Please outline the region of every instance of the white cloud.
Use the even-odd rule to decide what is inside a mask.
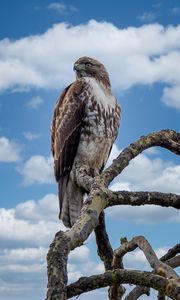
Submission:
[[[141,251],[138,247],[137,250],[136,250],[132,252],[127,253],[124,258],[124,264],[125,268],[137,269],[142,270],[151,270],[149,263],[146,258],[143,251]],[[162,257],[163,255],[167,253],[167,252],[170,247],[162,247],[164,248],[160,248],[154,249],[154,250],[158,258]]]
[[[3,245],[4,243],[11,248],[19,243],[20,246],[24,245],[29,248],[33,245],[36,246],[48,246],[52,239],[55,233],[59,230],[64,230],[65,228],[59,220],[58,218],[59,210],[59,206],[57,196],[53,194],[49,194],[36,201],[32,200],[26,201],[17,205],[14,209],[10,209],[0,208],[0,234],[1,244]]]
[[[180,85],[178,86],[168,87],[164,88],[162,99],[163,102],[168,106],[176,108],[179,110],[180,110]]]
[[[121,177],[121,182],[130,182],[130,186],[131,190],[151,190],[149,191],[155,190],[163,192],[169,192],[180,193],[179,181],[180,179],[180,166],[176,165],[169,161],[165,161],[160,158],[151,159],[144,154],[139,154],[135,159],[131,161],[128,167],[122,172]]]
[[[56,218],[58,214],[59,209],[58,198],[56,195],[52,194],[47,194],[47,195],[37,201],[33,200],[26,201],[21,203],[16,206],[15,213],[15,217],[18,219],[27,219],[32,221],[36,221],[40,219],[45,220],[53,221],[58,218]]]
[[[50,3],[47,7],[48,9],[53,10],[57,12],[62,15],[65,15],[70,13],[78,11],[77,10],[77,8],[76,7],[72,5],[68,5],[62,2],[54,2]]]
[[[110,188],[115,191],[124,189],[131,190],[148,190],[150,191],[155,190],[163,192],[169,192],[180,193],[179,180],[180,182],[180,165],[175,165],[172,161],[164,160],[159,157],[161,152],[155,148],[150,148],[142,153],[132,160],[130,162],[129,166],[125,168],[121,174],[115,179]],[[117,158],[121,150],[120,151],[115,143],[112,149],[110,157],[108,161],[108,167],[112,163],[113,159]],[[156,156],[155,158],[151,156],[153,155]]]
[[[142,22],[150,22],[148,23],[155,21],[156,17],[156,15],[152,12],[144,12],[143,14],[138,16],[137,19],[138,19]]]
[[[0,162],[16,162],[20,160],[21,158],[20,154],[22,149],[22,146],[18,143],[10,140],[5,137],[0,137]]]
[[[53,159],[50,155],[50,157],[46,157],[39,155],[34,155],[22,165],[18,167],[18,171],[20,172],[23,177],[23,182],[25,185],[29,185],[35,183],[46,184],[55,183],[55,181],[53,173]]]
[[[130,162],[129,166],[125,168],[121,174],[114,180],[110,187],[111,190],[116,191],[124,190],[131,191],[155,191],[180,194],[180,188],[179,184],[180,180],[180,165],[176,165],[170,161],[166,161],[158,157],[152,158],[151,159],[152,155],[160,156],[160,150],[154,149],[157,151],[146,151],[138,156]],[[125,206],[116,206],[108,209],[107,214],[113,218],[120,220],[130,220],[138,222],[148,223],[167,222],[180,222],[180,218],[179,213],[176,209],[172,208],[167,208],[153,205],[141,206],[139,207]],[[117,157],[121,151],[118,148],[116,144],[112,152],[111,161]]]
[[[43,261],[44,263],[48,249],[43,247],[32,248],[28,248],[27,246],[27,248],[9,249],[3,249],[0,253],[0,258],[3,258],[4,263],[7,262],[22,262],[26,261],[26,263],[32,263],[32,261],[40,262]]]
[[[36,96],[34,97],[27,103],[27,107],[31,109],[36,109],[41,105],[42,105],[44,101],[43,100],[40,96]]]
[[[33,291],[39,296],[41,290],[45,291],[47,278],[46,255],[50,244],[56,232],[60,230],[66,230],[62,224],[58,219],[58,214],[59,210],[57,196],[51,194],[45,196],[37,201],[31,200],[19,204],[13,209],[0,208],[0,238],[1,242],[0,251],[0,281],[1,285],[0,290],[0,298],[4,299],[5,294],[12,295],[12,298],[23,299],[25,294],[27,299],[32,299]],[[71,252],[68,262],[68,280],[71,282],[78,279],[80,276],[84,276],[89,273],[98,273],[104,270],[103,269],[102,264],[97,264],[91,260],[89,248],[85,245],[84,245]]]
[[[127,89],[136,84],[152,84],[157,82],[161,82],[173,88],[180,85],[180,70],[179,66],[180,56],[179,48],[180,44],[180,26],[172,26],[164,27],[158,24],[154,24],[144,25],[140,27],[129,27],[125,29],[120,29],[110,23],[91,21],[86,24],[72,26],[62,23],[58,23],[41,35],[30,36],[13,41],[6,39],[1,40],[0,45],[0,90],[34,87],[39,88],[61,88],[73,80],[72,66],[75,60],[82,55],[88,55],[96,58],[104,62],[111,75],[111,80],[114,87]],[[174,100],[169,97],[169,101],[168,105],[173,105]]]
[[[49,245],[57,231],[64,229],[63,225],[58,219],[58,205],[57,196],[51,194],[45,196],[37,201],[31,200],[19,204],[13,209],[0,209],[0,238],[1,242],[0,253],[0,297],[5,300],[5,295],[9,295],[12,299],[24,299],[24,294],[28,300],[32,299],[38,299],[40,292],[45,291],[45,287],[47,283],[46,266],[46,255]],[[68,268],[69,274],[68,278],[69,282],[76,280],[81,276],[96,274],[104,272],[104,267],[102,263],[97,263],[91,259],[89,248],[85,244],[71,252],[68,263]],[[140,269],[146,267],[146,263],[141,251],[137,250],[138,251],[125,255],[125,266]],[[82,299],[106,299],[107,295],[106,289],[103,289],[82,295]],[[156,251],[159,257],[165,253],[166,247]],[[41,298],[45,297],[43,294]],[[88,243],[90,244],[90,239]]]
[[[71,252],[69,258],[70,262],[84,262],[82,261],[86,262],[88,260],[90,253],[89,248],[87,246],[83,245],[83,246],[77,248],[72,251]]]
[[[116,220],[123,220],[127,221],[128,220],[132,222],[143,223],[147,224],[148,223],[155,223],[170,222],[168,223],[180,222],[180,219],[179,212],[173,208],[162,207],[154,205],[134,206],[123,205],[119,206],[115,206],[111,208],[108,208],[107,213],[107,215]]]
[[[40,134],[36,133],[28,132],[24,132],[23,134],[25,138],[29,141],[32,141],[38,139],[40,136]]]

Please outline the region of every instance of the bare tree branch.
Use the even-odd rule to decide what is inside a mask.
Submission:
[[[164,262],[169,265],[173,268],[175,268],[180,267],[180,255],[176,255],[178,256],[173,257],[166,261]]]
[[[134,250],[138,247],[143,251],[145,256],[153,270],[158,274],[167,278],[177,280],[179,279],[179,277],[173,269],[158,259],[154,251],[148,241],[142,236],[137,236],[132,239],[132,240],[128,242],[124,242],[119,248],[114,251],[114,262],[113,264],[117,267],[122,264],[122,260],[125,254]]]
[[[117,283],[114,283],[110,288],[108,292],[110,300],[121,300],[126,290],[125,289],[122,285],[118,285]],[[113,270],[120,269],[124,269],[123,263],[121,259],[121,261],[117,261],[115,256],[116,256],[115,250],[113,253],[113,260],[112,262]],[[126,238],[122,238],[121,240],[121,244],[125,242],[127,242],[127,240]]]
[[[150,294],[150,288],[148,287],[143,287],[137,286],[123,299],[126,300],[136,300],[140,297],[145,294],[145,295],[149,296]]]
[[[103,274],[87,277],[83,277],[74,283],[67,286],[67,297],[68,299],[74,296],[80,295],[85,292],[91,291],[95,289],[104,287],[112,285],[113,283],[120,284],[124,284],[128,283],[129,284],[140,285],[153,288],[157,290],[160,290],[170,297],[170,298],[180,300],[180,284],[179,284],[173,280],[169,280],[161,276],[153,274],[150,272],[141,271],[127,270],[118,270],[113,271],[108,271]]]
[[[177,254],[180,253],[180,244],[176,244],[173,248],[169,249],[167,253],[162,257],[161,256],[161,261],[166,261],[172,258]]]
[[[104,182],[106,186],[119,174],[120,174],[125,167],[127,167],[130,161],[143,151],[151,147],[155,146],[159,146],[167,149],[171,151],[176,154],[180,155],[180,133],[178,133],[172,130],[164,130],[157,132],[151,133],[146,136],[142,136],[140,139],[133,143],[122,151],[119,156],[115,159],[110,167],[109,167],[103,172],[102,173],[100,177]]]
[[[106,230],[105,223],[105,216],[103,211],[102,211],[99,217],[99,223],[96,227],[94,231],[95,231],[96,240],[97,246],[97,250],[98,254],[103,262],[104,262],[105,270],[112,270],[113,251],[112,247],[110,243],[108,235]]]
[[[173,247],[174,248],[169,249],[167,253],[162,257],[159,260],[164,262],[173,268],[180,266],[180,255],[172,257],[174,256],[172,255],[176,255],[179,251],[179,244],[178,244]],[[141,295],[145,294],[148,295],[150,294],[150,288],[138,286],[136,286],[125,298],[124,300],[134,300],[138,299]],[[163,294],[159,292],[158,295],[158,300],[160,299],[164,300],[165,298],[164,294]],[[166,260],[166,257],[171,257],[170,259]]]
[[[63,232],[58,232],[56,235],[54,240],[50,247],[47,257],[48,271],[48,289],[47,293],[46,300],[52,300],[59,299],[63,300],[67,299],[66,291],[67,281],[67,263],[68,253],[69,251],[67,241],[64,237],[64,236]]]
[[[108,271],[100,275],[90,277],[86,280],[81,279],[80,283],[82,283],[83,289],[79,283],[75,283],[71,285],[67,288],[67,260],[69,252],[78,246],[81,246],[98,224],[99,216],[105,207],[118,204],[128,204],[132,205],[153,204],[164,206],[171,206],[179,209],[179,196],[172,194],[141,192],[116,192],[116,193],[109,191],[106,187],[129,163],[131,159],[135,157],[144,150],[153,146],[160,146],[168,149],[176,154],[180,154],[180,134],[170,130],[164,130],[159,132],[150,134],[140,139],[125,149],[112,164],[112,165],[98,176],[93,178],[91,173],[86,166],[77,166],[78,184],[86,190],[89,194],[89,201],[83,207],[80,215],[77,221],[71,229],[63,233],[61,232],[57,234],[51,246],[47,257],[48,267],[48,290],[46,300],[63,300],[67,299],[67,291],[70,298],[70,294],[77,295],[85,291],[91,290],[99,287],[110,286],[114,284],[119,285],[123,283],[134,284],[159,289],[168,296],[178,300],[179,290],[177,283],[176,273],[166,265],[159,261],[152,251],[146,256],[152,267],[159,273],[168,277],[168,278],[146,272],[121,270]],[[111,253],[109,257],[104,258],[106,268],[109,268],[111,259]],[[104,255],[98,244],[100,256]],[[69,288],[74,286],[74,291]],[[171,276],[174,280],[168,280]],[[143,249],[143,246],[139,244],[140,248]],[[111,247],[109,247],[109,254],[111,251]],[[106,243],[109,238],[106,236]]]
[[[173,194],[171,193],[151,192],[133,192],[125,191],[113,192],[109,190],[108,189],[107,194],[108,194],[106,207],[117,205],[127,205],[138,206],[147,204],[150,205],[157,205],[165,207],[173,207],[179,209],[180,209],[180,195]]]

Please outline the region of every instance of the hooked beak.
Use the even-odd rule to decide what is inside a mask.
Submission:
[[[74,64],[73,70],[76,71],[85,71],[85,65],[83,64]]]

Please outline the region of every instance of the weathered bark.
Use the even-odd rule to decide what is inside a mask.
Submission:
[[[83,277],[74,283],[69,285],[67,288],[67,297],[70,298],[74,296],[77,296],[83,293],[99,288],[106,287],[114,283],[118,284],[127,283],[137,285],[141,285],[147,287],[151,287],[158,291],[160,291],[164,293],[168,296],[173,299],[180,300],[180,284],[177,285],[177,282],[174,282],[174,280],[169,280],[161,276],[153,274],[150,272],[130,270],[118,270],[113,271],[108,271],[103,274],[87,277]]]
[[[116,270],[120,264],[121,267],[122,263],[122,260],[125,254],[129,252],[133,251],[138,247],[142,250],[147,260],[152,268],[155,272],[155,273],[167,278],[177,280],[179,279],[179,277],[173,269],[168,265],[159,260],[156,255],[151,246],[146,239],[142,236],[137,236],[132,239],[132,240],[128,242],[124,242],[119,248],[114,251],[114,260],[113,265],[115,266]]]
[[[172,258],[177,254],[180,253],[180,244],[178,244],[173,247],[174,248],[169,249],[167,253],[162,257],[161,256],[161,261],[166,261]]]
[[[107,198],[107,207],[117,205],[129,205],[133,206],[150,205],[158,205],[164,207],[173,207],[177,209],[180,209],[180,195],[173,194],[171,193],[151,192],[133,192],[125,191],[113,192],[109,190],[107,192],[108,197]]]
[[[59,300],[59,299],[63,300],[67,299],[66,288],[67,290],[67,261],[69,250],[68,246],[67,239],[64,238],[64,236],[63,232],[58,232],[55,237],[54,242],[50,245],[50,249],[47,256],[48,268],[48,290],[46,298],[46,300]]]
[[[145,294],[145,295],[149,296],[150,294],[150,288],[148,287],[143,287],[137,286],[123,299],[126,300],[136,300],[140,297]]]
[[[175,268],[180,266],[180,255],[176,256],[175,256],[178,252],[179,254],[179,244],[178,244],[173,247],[174,248],[169,249],[167,253],[159,259],[164,262],[172,268],[174,269]],[[146,287],[136,286],[125,298],[124,300],[134,300],[138,299],[141,295],[145,294],[149,296],[150,294],[150,288]],[[160,292],[158,292],[158,300],[164,300],[165,296],[165,294],[163,294]],[[167,257],[167,261],[166,259]],[[170,257],[172,258],[169,258]]]
[[[163,130],[163,131],[152,133],[139,139],[128,147],[113,161],[112,165],[95,178],[91,177],[87,166],[77,166],[78,184],[86,190],[89,194],[88,202],[84,204],[79,217],[77,221],[71,229],[63,233],[57,233],[51,246],[47,257],[48,269],[48,288],[46,300],[64,300],[71,297],[93,289],[105,286],[119,286],[123,283],[133,284],[156,289],[172,298],[179,300],[179,284],[176,276],[177,274],[165,264],[159,261],[152,250],[145,254],[152,267],[159,275],[153,273],[136,271],[131,271],[114,269],[103,274],[81,279],[77,282],[67,287],[67,261],[69,252],[84,243],[93,230],[95,230],[98,248],[98,252],[105,266],[106,270],[116,266],[112,264],[112,248],[110,244],[103,219],[101,219],[103,210],[107,207],[114,205],[148,205],[152,204],[177,208],[180,208],[180,196],[173,194],[169,194],[153,192],[129,192],[125,191],[113,192],[107,189],[108,184],[118,175],[121,173],[131,160],[144,150],[153,146],[160,146],[180,155],[180,134],[170,130]],[[177,265],[179,261],[178,256],[176,258],[168,253],[169,261]],[[137,244],[143,250],[143,243]],[[101,234],[104,238],[102,243]]]
[[[102,261],[104,262],[105,270],[112,270],[113,251],[112,247],[110,243],[108,235],[106,230],[105,223],[105,219],[104,212],[101,212],[100,216],[99,217],[99,223],[96,227],[95,230],[95,234],[97,246],[97,252]]]
[[[175,268],[180,267],[180,255],[178,255],[176,256],[171,258],[166,261],[164,262],[169,265],[173,268]]]

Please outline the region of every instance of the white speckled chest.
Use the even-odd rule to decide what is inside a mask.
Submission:
[[[100,84],[93,78],[86,78],[86,88],[83,96],[86,102],[84,124],[82,128],[81,134],[80,141],[77,154],[77,159],[81,159],[85,162],[88,161],[88,165],[92,166],[92,169],[96,170],[95,173],[98,173],[99,171],[106,162],[108,158],[110,150],[115,139],[117,135],[119,124],[119,108],[117,105],[115,97],[111,94],[112,93]]]

